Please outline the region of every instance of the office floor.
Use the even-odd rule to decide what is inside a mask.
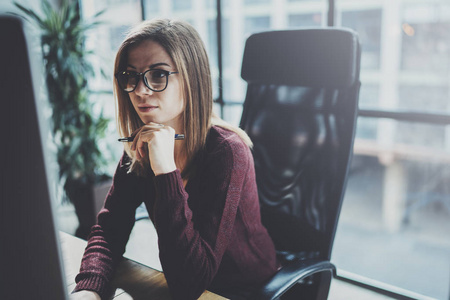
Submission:
[[[137,222],[130,238],[125,256],[143,263],[160,268],[157,252],[153,252],[152,255],[148,255],[149,251],[145,249],[156,249],[156,234],[150,221],[146,220],[142,220]],[[337,279],[333,279],[328,300],[341,300],[356,299],[373,300],[394,299],[350,284]],[[57,206],[57,222],[59,230],[73,235],[79,223],[78,222],[72,205],[68,204]],[[139,233],[145,231],[145,235]],[[137,239],[135,237],[140,236],[141,238]],[[141,237],[146,236],[145,240]],[[146,255],[142,255],[145,251]]]

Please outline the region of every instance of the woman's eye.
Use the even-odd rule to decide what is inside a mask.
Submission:
[[[151,74],[152,72],[151,77],[155,79],[159,78],[163,78],[165,76],[165,72],[161,70],[155,70],[151,72]]]

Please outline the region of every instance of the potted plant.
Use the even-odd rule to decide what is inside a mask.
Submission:
[[[57,159],[59,166],[59,176],[64,187],[65,195],[74,205],[79,221],[79,226],[75,234],[80,237],[86,238],[91,227],[94,223],[96,214],[93,196],[93,186],[110,177],[99,170],[106,164],[97,142],[104,137],[109,120],[104,117],[102,113],[95,115],[88,97],[88,80],[93,74],[93,70],[87,59],[90,52],[85,49],[84,44],[86,31],[97,25],[98,22],[85,22],[81,19],[77,1],[62,0],[59,9],[53,8],[47,0],[43,0],[42,5],[43,16],[40,16],[30,9],[26,8],[18,3],[13,3],[26,15],[25,19],[31,20],[40,27],[41,37],[41,44],[45,69],[45,75],[49,101],[52,109],[52,127],[53,139],[57,149]]]

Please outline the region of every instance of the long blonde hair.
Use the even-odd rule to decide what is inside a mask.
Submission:
[[[246,143],[251,147],[251,141],[244,131],[225,122],[213,114],[213,105],[211,75],[208,57],[203,43],[197,31],[187,22],[164,19],[155,19],[149,21],[145,21],[132,29],[128,34],[118,50],[115,61],[114,74],[126,69],[129,48],[147,40],[151,40],[160,44],[171,58],[182,79],[181,85],[184,90],[185,107],[183,117],[185,133],[184,143],[187,162],[182,174],[183,178],[188,178],[193,169],[192,162],[195,155],[204,147],[209,129],[213,124],[237,132]],[[128,94],[120,89],[115,79],[114,82],[114,89],[116,101],[116,116],[118,132],[122,136],[130,136],[132,132],[144,125],[133,107]],[[132,160],[130,171],[134,171],[141,175],[146,175],[149,165],[146,161],[140,162],[135,159],[135,155],[127,142],[124,149]]]

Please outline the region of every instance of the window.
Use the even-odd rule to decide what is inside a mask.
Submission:
[[[290,2],[319,2],[323,0],[321,0],[287,0]]]
[[[445,183],[450,181],[450,125],[436,121],[421,122],[412,118],[409,112],[449,114],[450,64],[450,38],[449,34],[450,4],[445,1],[413,1],[399,0],[386,2],[374,1],[365,4],[347,0],[337,0],[336,4],[340,13],[337,19],[340,24],[352,28],[358,32],[362,43],[362,58],[360,107],[364,116],[364,109],[380,109],[385,111],[400,112],[399,118],[409,118],[409,120],[360,116],[358,120],[353,160],[333,251],[332,259],[340,269],[397,287],[435,298],[448,299],[450,235],[450,191]],[[434,280],[423,280],[433,276]]]
[[[223,95],[225,104],[224,109],[224,117],[234,125],[238,125],[240,120],[240,113],[242,112],[241,103],[245,100],[246,84],[240,77],[242,58],[245,42],[249,35],[255,33],[275,29],[284,29],[302,26],[325,26],[326,14],[326,0],[291,2],[263,1],[231,0],[229,1],[222,1],[223,17],[222,27],[223,33],[222,49],[223,53]]]
[[[297,14],[289,15],[288,18],[289,16],[288,26],[291,27],[313,26],[321,26],[322,24],[322,14],[320,13],[317,13],[313,14]]]
[[[249,17],[245,18],[244,27],[244,31],[246,34],[258,32],[262,31],[267,30],[270,28],[270,17],[268,16],[261,16],[257,17]]]
[[[271,0],[244,0],[244,2],[246,5],[259,4],[267,4],[271,2]]]
[[[160,13],[161,9],[160,1],[158,0],[146,0],[143,2],[144,6],[144,11],[146,16],[155,16],[155,17]]]
[[[176,11],[188,10],[192,9],[192,0],[173,0],[173,10]]]
[[[333,250],[332,259],[338,268],[375,280],[438,299],[445,299],[448,295],[450,235],[448,229],[450,225],[449,188],[449,155],[444,142],[446,126],[368,118],[360,118],[352,165]],[[369,121],[379,128],[376,140],[360,132],[365,129],[361,124]],[[423,278],[435,278],[431,280]]]
[[[401,53],[401,70],[413,72],[431,72],[439,76],[448,76],[450,63],[450,43],[446,42],[450,40],[450,23],[449,10],[450,5],[441,1],[436,3],[430,4],[421,3],[413,5],[403,5],[401,18],[402,26],[401,34],[402,38]],[[422,59],[417,59],[418,55]]]
[[[380,69],[380,51],[381,29],[381,20],[382,16],[381,9],[370,9],[366,10],[346,11],[342,12],[341,21],[341,26],[351,28],[358,32],[363,52],[361,62],[361,69]]]

